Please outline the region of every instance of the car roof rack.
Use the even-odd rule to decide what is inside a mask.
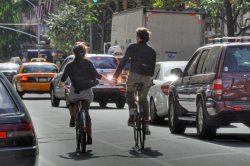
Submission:
[[[239,36],[235,37],[226,37],[218,38],[208,39],[209,43],[208,41],[209,44],[221,43],[225,43],[240,42],[250,42],[250,36]]]

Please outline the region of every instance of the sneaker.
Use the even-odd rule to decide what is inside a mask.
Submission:
[[[130,115],[129,119],[128,120],[128,126],[129,126],[133,127],[134,123],[134,115]]]
[[[149,125],[147,123],[145,126],[145,135],[150,135],[151,133],[149,129]]]
[[[91,145],[92,143],[92,137],[88,137],[87,140],[87,144]]]
[[[69,125],[71,127],[75,127],[75,118],[71,117]]]

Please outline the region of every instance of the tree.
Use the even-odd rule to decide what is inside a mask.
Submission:
[[[26,40],[30,40],[30,38],[22,34],[16,32],[1,28],[0,33],[0,39],[1,37],[0,44],[0,59],[7,60],[12,56],[17,56],[20,46],[21,43]],[[8,0],[9,1],[4,0],[0,0],[0,23],[20,23],[21,21],[21,16],[20,18],[22,11],[26,8],[27,10],[27,7],[24,1],[20,1]],[[18,29],[19,28],[20,30],[20,27],[14,26],[10,26],[10,28]]]

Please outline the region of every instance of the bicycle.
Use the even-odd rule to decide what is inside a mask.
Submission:
[[[91,120],[88,113],[88,110],[85,110],[83,106],[85,101],[86,103],[87,101],[85,100],[80,100],[76,102],[77,107],[77,111],[75,119],[75,123],[76,137],[76,143],[77,147],[76,151],[81,151],[79,152],[84,153],[86,152],[87,138],[88,135],[87,134],[90,127],[89,126],[91,122]],[[65,95],[68,96],[69,92],[69,86],[66,86],[65,89]]]
[[[135,83],[134,85],[136,88],[136,102],[137,108],[134,117],[134,126],[133,124],[134,132],[134,136],[135,144],[134,148],[138,150],[144,150],[145,142],[146,139],[145,128],[146,121],[144,117],[143,111],[143,107],[141,105],[139,95],[140,97],[140,92],[142,91],[143,83],[144,82],[138,82],[140,83]]]
[[[85,102],[86,102],[85,100],[81,100],[77,102],[77,110],[78,110],[76,114],[75,123],[76,134],[76,138],[77,152],[78,150],[82,153],[84,153],[86,152],[87,138],[88,129],[89,129],[90,120],[89,116],[88,111],[83,108],[84,101]]]

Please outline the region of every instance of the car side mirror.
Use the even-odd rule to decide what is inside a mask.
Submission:
[[[171,70],[171,74],[174,75],[178,76],[176,77],[181,77],[185,74],[184,73],[180,68],[175,68]]]

